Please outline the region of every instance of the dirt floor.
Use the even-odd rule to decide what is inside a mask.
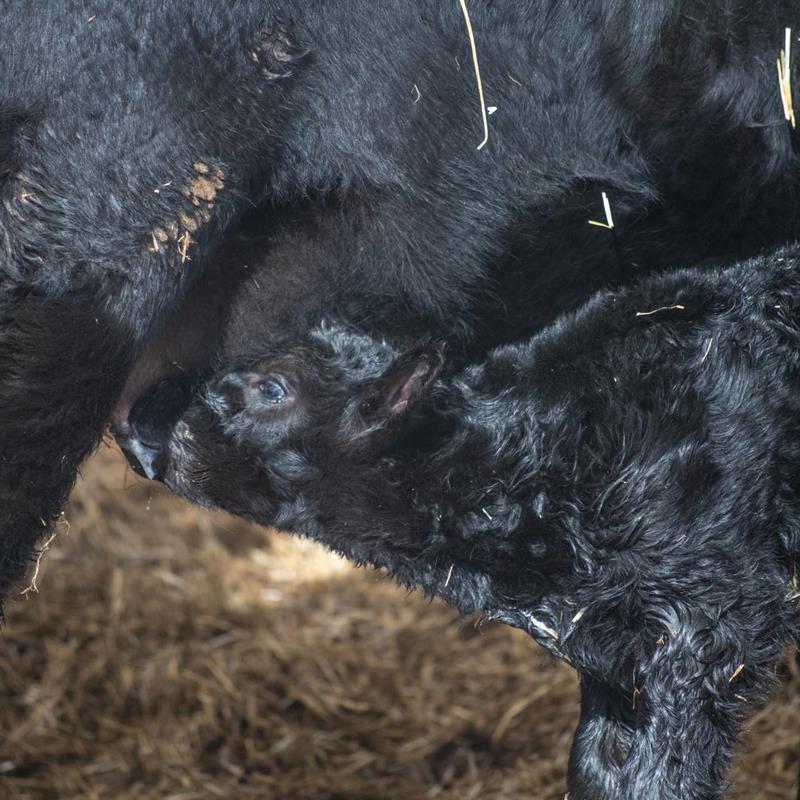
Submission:
[[[562,800],[568,748],[577,713],[577,684],[571,670],[553,662],[530,640],[513,630],[461,620],[447,607],[401,591],[379,574],[354,569],[310,543],[256,529],[234,519],[194,509],[130,474],[116,452],[105,448],[88,464],[52,547],[42,560],[36,587],[10,604],[6,629],[0,636],[0,798],[205,800],[209,798],[284,800]],[[787,667],[775,703],[756,714],[735,771],[736,798],[791,799],[800,747],[800,682],[795,666]]]

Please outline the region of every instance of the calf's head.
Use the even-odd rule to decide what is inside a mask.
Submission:
[[[173,388],[165,383],[133,409],[125,435],[118,437],[122,448],[140,473],[163,482],[173,491],[191,501],[210,507],[218,507],[265,524],[295,525],[299,506],[308,500],[307,488],[315,493],[352,489],[360,467],[375,465],[413,424],[444,363],[441,348],[423,344],[399,354],[386,344],[336,326],[320,326],[305,339],[277,347],[223,369],[209,381],[177,419],[169,419],[162,408]]]

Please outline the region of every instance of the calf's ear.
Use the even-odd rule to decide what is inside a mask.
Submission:
[[[374,393],[365,405],[365,410],[372,415],[393,418],[398,418],[405,414],[415,403],[427,396],[441,370],[444,363],[443,348],[433,345],[416,346],[398,356],[376,382]]]

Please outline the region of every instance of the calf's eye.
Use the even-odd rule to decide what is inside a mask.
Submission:
[[[286,391],[280,382],[274,379],[268,379],[259,384],[259,389],[267,402],[273,404],[281,404],[286,398]]]

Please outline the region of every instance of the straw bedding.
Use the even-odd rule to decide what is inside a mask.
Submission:
[[[577,685],[572,671],[554,662],[522,634],[501,627],[458,620],[450,608],[404,592],[377,574],[355,569],[311,544],[257,529],[232,518],[194,509],[130,475],[116,452],[104,447],[85,469],[55,541],[42,560],[35,591],[9,604],[0,660],[0,798],[84,800],[205,800],[209,798],[284,800],[531,800],[562,800],[568,747],[577,716]],[[735,772],[735,797],[767,800],[792,798],[800,749],[800,675],[790,658],[773,704],[754,718]]]

